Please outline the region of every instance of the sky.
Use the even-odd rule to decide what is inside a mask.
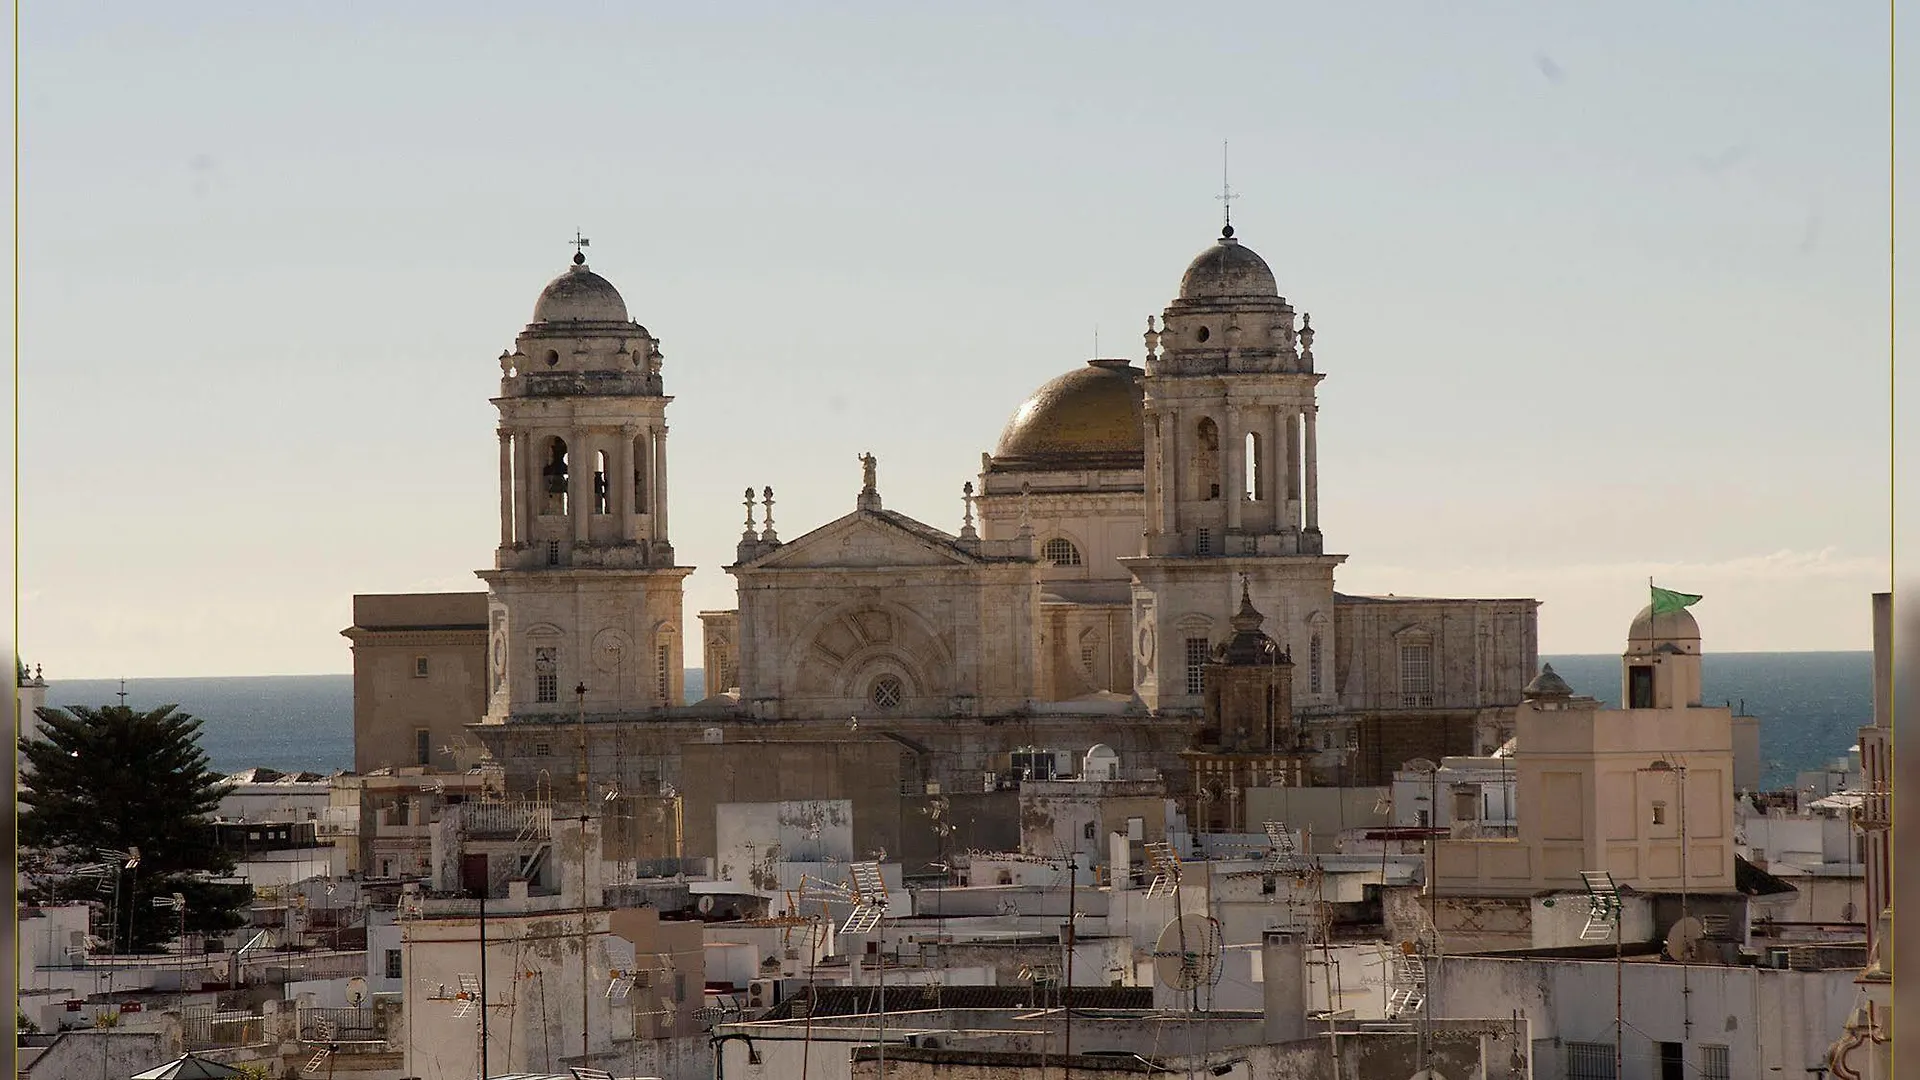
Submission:
[[[1321,521],[1343,592],[1538,597],[1542,652],[1616,652],[1651,577],[1693,593],[1709,651],[1866,649],[1869,594],[1889,581],[1889,31],[1884,7],[1717,1],[1678,5],[1131,3],[524,5],[25,5],[19,46],[18,623],[19,650],[55,678],[346,672],[353,593],[478,589],[497,537],[496,363],[584,231],[591,261],[663,344],[674,543],[688,577],[685,612],[730,607],[742,487],[774,487],[779,532],[788,540],[854,509],[862,451],[875,454],[887,507],[955,532],[965,482],[1028,392],[1095,355],[1141,358],[1141,332],[1219,229],[1223,141],[1229,144],[1234,224],[1317,331]]]

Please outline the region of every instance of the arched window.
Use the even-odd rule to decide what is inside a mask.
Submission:
[[[1081,556],[1076,546],[1069,540],[1063,537],[1055,537],[1046,541],[1042,549],[1043,558],[1055,566],[1078,566],[1082,564]]]
[[[1197,498],[1204,500],[1220,498],[1220,439],[1218,427],[1210,417],[1203,417],[1198,423],[1194,465]]]
[[[542,469],[544,495],[542,506],[542,514],[566,514],[569,510],[569,456],[566,442],[558,437],[552,437],[547,440],[544,458],[546,462]]]
[[[593,513],[603,515],[610,513],[609,463],[606,451],[598,451],[595,455],[595,470],[593,476]]]

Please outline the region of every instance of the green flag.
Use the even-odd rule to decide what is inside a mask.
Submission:
[[[1688,594],[1660,588],[1656,586],[1650,586],[1652,597],[1652,614],[1656,615],[1681,611],[1704,598],[1697,594]]]

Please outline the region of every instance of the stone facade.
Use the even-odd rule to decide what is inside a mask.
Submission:
[[[742,544],[739,562],[727,569],[739,582],[739,690],[741,710],[759,720],[860,716],[984,716],[1024,709],[1032,700],[1037,662],[1038,567],[1030,536],[998,541],[956,537],[882,508],[869,463],[869,480],[853,513],[788,543]]]

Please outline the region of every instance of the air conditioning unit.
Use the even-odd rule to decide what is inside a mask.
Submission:
[[[777,981],[769,979],[758,979],[750,981],[747,998],[747,1009],[760,1010],[771,1008],[777,1002]]]

